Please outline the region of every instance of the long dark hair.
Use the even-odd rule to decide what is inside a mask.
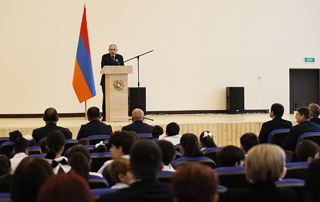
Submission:
[[[203,147],[217,147],[215,143],[214,142],[213,138],[212,133],[211,133],[208,131],[203,131],[200,135],[200,142],[202,143]]]
[[[47,145],[49,149],[47,152],[46,157],[48,159],[55,159],[56,155],[59,151],[65,144],[65,138],[63,133],[59,131],[55,130],[50,132],[47,137]]]
[[[186,157],[194,157],[203,156],[203,154],[201,152],[197,136],[191,133],[187,133],[183,135],[182,136],[180,140],[180,146],[182,146],[184,150],[184,152],[183,156]]]

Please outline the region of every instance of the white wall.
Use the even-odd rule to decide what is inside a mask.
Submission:
[[[101,107],[102,93],[99,85],[101,56],[106,53],[110,43],[117,43],[120,53],[127,59],[150,50],[155,51],[140,58],[140,74],[141,86],[147,87],[147,111],[206,110],[226,110],[225,86],[245,86],[245,109],[268,109],[273,102],[283,103],[289,113],[289,68],[318,68],[320,51],[320,0],[314,0],[227,0],[223,1],[215,0],[119,0],[115,1],[99,0],[87,0],[87,17],[90,45],[96,86],[97,96],[88,101],[88,106],[95,105]],[[28,0],[0,0],[0,83],[1,89],[0,114],[24,114],[41,113],[49,106],[53,106],[61,113],[76,113],[84,111],[84,104],[79,104],[72,87],[72,79],[84,2],[78,0],[58,1]],[[134,74],[129,76],[129,87],[137,87],[137,63],[134,59],[126,64],[134,66]],[[316,57],[316,64],[305,64],[302,59],[307,56]],[[260,81],[257,76],[263,77]]]

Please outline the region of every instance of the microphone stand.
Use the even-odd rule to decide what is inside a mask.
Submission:
[[[140,109],[140,84],[139,69],[139,60],[141,56],[145,55],[154,51],[155,50],[151,50],[149,51],[144,53],[136,56],[125,61],[124,60],[124,64],[126,62],[134,59],[137,58],[138,76],[138,106]],[[153,119],[147,118],[145,116],[145,120],[146,119],[153,121]]]

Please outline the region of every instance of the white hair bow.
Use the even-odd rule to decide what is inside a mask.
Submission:
[[[204,134],[203,138],[204,136],[204,138],[208,137],[213,138],[213,137],[212,133],[208,132],[205,131]]]

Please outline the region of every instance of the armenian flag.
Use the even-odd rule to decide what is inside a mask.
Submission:
[[[96,94],[93,74],[91,56],[89,42],[87,27],[86,14],[86,7],[84,7],[84,9],[81,26],[76,57],[75,64],[73,79],[72,84],[75,92],[77,96],[80,103],[89,99],[95,96]]]

